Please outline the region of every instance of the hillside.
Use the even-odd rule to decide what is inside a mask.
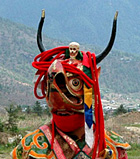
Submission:
[[[0,18],[0,25],[1,23],[0,32],[0,91],[0,105],[6,105],[12,102],[19,104],[28,104],[30,105],[34,103],[36,99],[34,98],[33,91],[33,87],[32,80],[34,75],[35,69],[32,68],[31,64],[34,58],[39,52],[36,43],[36,30],[4,19]],[[140,56],[138,56],[113,50],[107,58],[101,63],[102,69],[101,73],[100,82],[101,93],[103,97],[108,93],[112,93],[125,94],[125,96],[130,96],[134,98],[139,98],[140,78]],[[47,50],[58,46],[68,45],[69,42],[67,40],[66,42],[60,41],[43,36],[43,41]],[[97,55],[102,49],[89,45],[81,44],[81,50],[86,51],[94,51]]]
[[[0,13],[1,17],[7,18],[13,21],[32,27],[37,28],[37,24],[39,20],[42,8],[46,10],[46,15],[44,31],[45,34],[50,37],[62,40],[77,41],[81,43],[93,44],[95,46],[99,46],[103,49],[107,44],[110,34],[112,23],[113,18],[117,9],[119,11],[117,35],[116,42],[114,46],[115,49],[120,50],[124,52],[135,53],[140,54],[139,49],[140,51],[140,28],[139,30],[140,22],[140,14],[139,10],[140,10],[139,0],[133,0],[135,1],[129,0],[125,1],[119,0],[107,0],[103,1],[97,0],[96,1],[90,0],[86,1],[82,0],[72,0],[68,2],[67,0],[60,1],[58,0],[53,1],[47,0],[35,0],[37,1],[31,0],[14,0],[11,4],[11,0],[0,0]]]
[[[36,99],[34,98],[33,91],[33,85],[32,81],[34,76],[35,71],[32,66],[31,64],[34,58],[39,52],[36,43],[36,31],[31,28],[27,28],[26,26],[16,24],[4,19],[0,18],[0,25],[1,23],[0,32],[0,84],[0,105],[6,105],[12,102],[19,104],[33,104]],[[44,41],[48,47],[52,48],[56,46],[56,44],[60,44],[59,43],[52,39],[44,38]]]
[[[139,144],[140,140],[139,142],[140,128],[140,112],[130,112],[132,113],[128,113],[114,117],[111,118],[106,121],[105,120],[106,129],[108,130],[112,130],[118,133],[119,134],[121,134],[124,138],[124,140],[130,143],[137,143]]]

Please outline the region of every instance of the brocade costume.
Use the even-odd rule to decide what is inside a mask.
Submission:
[[[47,125],[45,125],[41,127],[35,131],[26,135],[21,141],[19,145],[13,150],[13,158],[16,159],[33,159],[31,158],[47,159],[91,159],[92,155],[93,149],[88,146],[85,142],[84,139],[79,140],[75,139],[73,139],[67,135],[57,128],[56,127],[55,134],[54,147],[52,151],[51,149],[51,145],[52,135],[51,124]],[[127,159],[127,155],[125,151],[127,149],[130,147],[128,143],[124,143],[122,137],[117,134],[113,132],[107,132],[106,135],[106,139],[107,147],[113,150],[113,159],[117,158],[118,159]]]

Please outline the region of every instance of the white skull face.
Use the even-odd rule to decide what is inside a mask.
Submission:
[[[73,42],[69,44],[69,46],[70,58],[75,59],[78,53],[79,49],[79,44],[75,42]]]

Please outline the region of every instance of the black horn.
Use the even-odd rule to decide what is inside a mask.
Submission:
[[[116,11],[116,13],[114,17],[112,30],[112,34],[111,35],[110,40],[107,46],[104,50],[103,52],[96,56],[96,64],[100,63],[108,54],[110,51],[114,43],[115,38],[116,34],[116,30],[117,22],[118,11]]]
[[[42,42],[42,29],[45,17],[45,10],[42,10],[42,15],[38,26],[37,37],[37,41],[38,47],[40,51],[40,52],[44,52],[45,50],[45,49]]]

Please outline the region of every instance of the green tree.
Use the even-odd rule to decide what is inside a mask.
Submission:
[[[4,130],[4,124],[1,120],[0,118],[0,132],[3,132]]]
[[[27,106],[26,113],[29,114],[31,113],[31,109],[30,106]]]
[[[51,117],[51,113],[49,108],[47,104],[45,107],[45,114],[46,114],[50,117]]]
[[[22,106],[21,105],[17,105],[17,111],[21,113],[22,111]]]
[[[127,111],[124,107],[122,103],[118,109],[115,109],[117,110],[113,113],[116,115],[127,113]]]
[[[37,114],[38,116],[42,116],[41,115],[43,111],[39,101],[36,101],[34,107],[33,108],[33,112]]]
[[[7,130],[15,133],[16,132],[18,131],[17,123],[18,117],[18,108],[16,107],[12,104],[7,108],[6,109],[6,110],[8,114],[8,119],[6,125],[5,125]]]

